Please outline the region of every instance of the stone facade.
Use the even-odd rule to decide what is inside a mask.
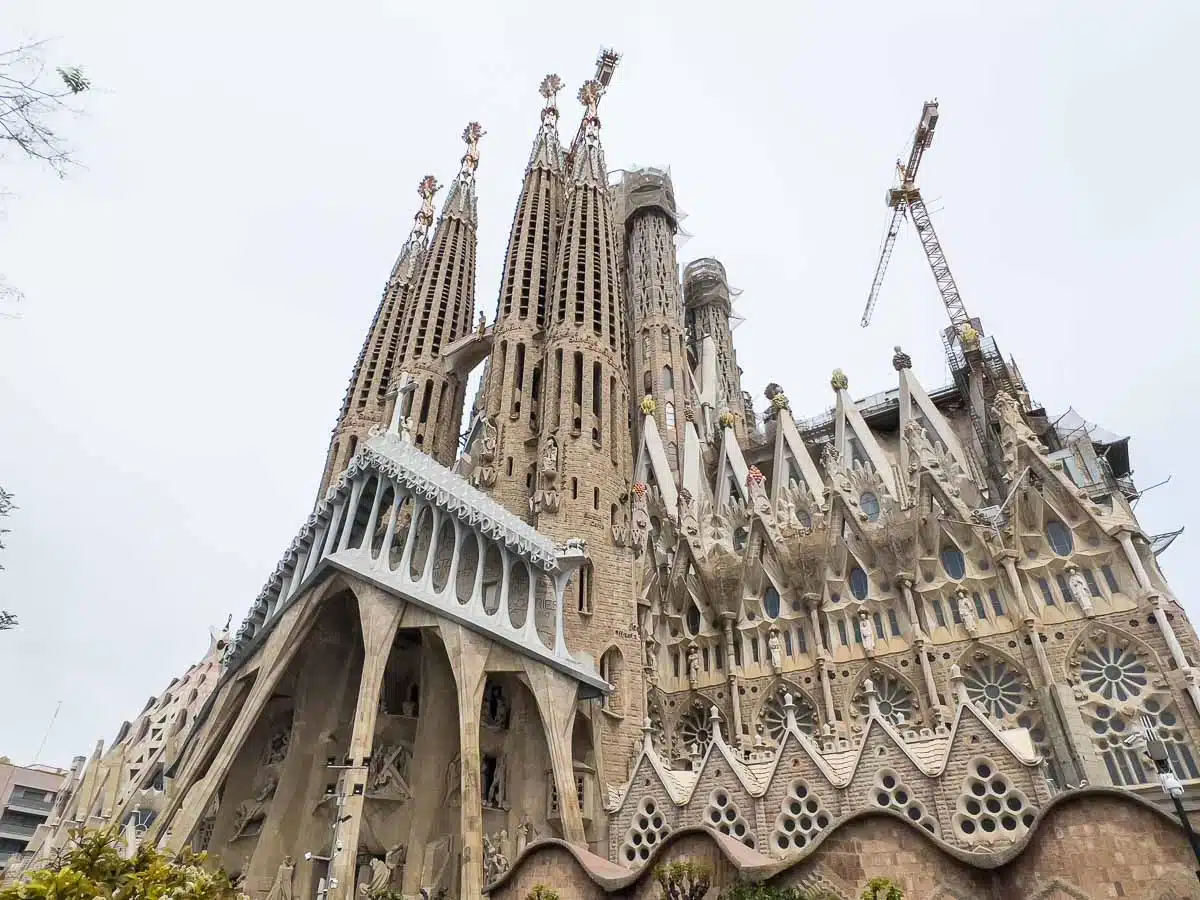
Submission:
[[[1184,783],[1199,782],[1200,680],[1196,634],[1158,566],[1153,542],[1133,513],[1127,440],[1072,417],[1049,417],[978,321],[944,336],[954,383],[927,391],[897,347],[895,385],[857,401],[842,370],[831,373],[832,408],[798,420],[781,385],[769,384],[761,419],[742,390],[732,339],[731,293],[723,265],[707,258],[678,269],[674,188],[664,170],[640,170],[609,182],[597,112],[615,57],[578,91],[584,118],[570,148],[559,145],[556,75],[542,82],[542,114],[513,221],[494,325],[473,322],[478,125],[463,134],[468,147],[426,250],[434,184],[422,182],[423,205],[354,371],[317,504],[229,644],[220,680],[164,774],[173,786],[147,834],[166,847],[204,847],[261,899],[291,857],[294,892],[332,899],[445,889],[451,897],[518,897],[549,878],[569,897],[648,896],[651,864],[680,855],[710,859],[723,882],[737,873],[815,884],[853,897],[870,874],[899,877],[917,897],[1194,896],[1185,846],[1166,820],[1122,789],[1156,791],[1158,780],[1139,743],[1149,728]],[[467,373],[487,361],[462,453],[457,452]]]

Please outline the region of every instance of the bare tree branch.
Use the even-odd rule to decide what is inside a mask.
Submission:
[[[74,111],[68,102],[71,98],[89,90],[92,85],[79,67],[58,67],[51,72],[44,58],[45,42],[35,42],[0,52],[0,148],[13,145],[25,156],[47,163],[61,178],[74,162],[69,146],[52,124],[64,113]]]
[[[6,517],[12,510],[17,508],[13,500],[13,494],[0,487],[0,518]],[[0,608],[0,631],[13,629],[18,623],[16,615]],[[9,529],[0,528],[0,550],[4,549],[3,535],[8,533]],[[0,571],[4,567],[0,565]]]

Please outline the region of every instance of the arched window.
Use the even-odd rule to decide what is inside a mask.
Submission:
[[[577,596],[579,613],[591,614],[593,610],[592,577],[592,569],[590,561],[579,569],[577,575]]]
[[[941,556],[942,565],[946,573],[951,579],[958,580],[962,579],[965,575],[965,560],[963,554],[955,547],[947,547],[942,551]]]
[[[1070,530],[1059,521],[1050,521],[1046,527],[1046,535],[1049,543],[1054,552],[1061,556],[1068,556],[1073,550],[1073,540]]]
[[[862,511],[870,522],[878,519],[880,514],[880,505],[877,496],[871,492],[865,492],[860,497],[859,503]]]
[[[661,333],[661,348],[663,352],[670,352],[671,348],[671,342],[670,333],[668,329],[664,327]]]
[[[675,426],[675,408],[673,402],[667,402],[664,407],[666,428],[673,429]]]
[[[772,585],[767,587],[764,597],[764,609],[765,613],[769,618],[773,619],[777,618],[780,612],[780,595],[776,588]]]
[[[665,365],[662,370],[662,388],[664,392],[669,391],[674,389],[673,372],[669,365]]]
[[[701,625],[701,618],[700,613],[694,601],[690,601],[686,613],[686,623],[687,629],[691,635],[695,635],[700,631]]]
[[[860,601],[866,599],[869,589],[869,582],[868,577],[865,571],[859,567],[856,567],[851,570],[849,580],[851,593]]]

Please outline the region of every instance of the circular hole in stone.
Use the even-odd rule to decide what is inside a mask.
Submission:
[[[631,862],[635,861],[637,857],[636,851],[631,847],[626,849],[625,855],[627,860]]]
[[[734,831],[739,838],[745,835],[746,829],[745,824],[738,822],[734,827]]]
[[[981,762],[976,765],[976,771],[980,778],[988,778],[991,774],[990,766],[986,763]]]
[[[785,835],[779,834],[776,839],[777,845],[781,850],[787,850],[790,844],[789,839]]]
[[[1003,830],[1012,831],[1016,830],[1016,821],[1013,817],[1005,815],[1007,816],[1002,817],[1000,823]]]
[[[714,796],[714,801],[718,806],[723,807],[727,805],[728,801],[728,797],[723,791],[718,791]],[[716,774],[720,775],[720,771]]]
[[[807,838],[804,834],[798,833],[793,836],[793,843],[797,848],[801,848],[805,846],[807,842]]]
[[[982,782],[972,781],[970,788],[972,793],[977,796],[983,796],[986,792],[986,787]]]
[[[919,821],[922,816],[922,812],[920,808],[915,805],[907,807],[907,814],[910,819],[914,821]]]
[[[902,790],[898,790],[895,794],[895,798],[897,802],[902,805],[908,803],[908,796],[906,792]]]
[[[808,793],[808,788],[803,782],[795,784],[794,791],[797,797],[802,798],[806,797]]]
[[[799,825],[802,830],[807,831],[811,830],[812,826],[812,821],[809,817],[805,816],[799,820]]]
[[[792,801],[789,805],[789,811],[794,815],[799,815],[803,811],[803,807],[801,803],[797,801]]]
[[[1000,812],[1002,807],[998,799],[992,797],[987,800],[985,804],[988,811],[994,814]]]
[[[965,820],[960,823],[960,829],[966,834],[973,834],[976,828],[975,823],[969,820]]]
[[[727,808],[725,811],[725,817],[728,821],[733,822],[737,817],[736,811],[732,808]]]
[[[895,787],[896,783],[895,777],[891,775],[885,775],[882,779],[882,785],[889,790]]]
[[[996,794],[1001,795],[1007,792],[1008,787],[1005,781],[1001,778],[994,778],[991,783],[991,790]]]
[[[996,831],[996,821],[990,818],[986,817],[980,821],[980,827],[986,832],[990,833]]]
[[[649,851],[647,847],[644,846],[639,849],[638,853],[640,857],[643,861],[647,860],[649,856]]]
[[[1022,822],[1027,828],[1032,827],[1035,820],[1034,814],[1030,812],[1025,814],[1022,818]]]
[[[810,798],[805,805],[806,810],[811,814],[816,812],[819,805],[816,800]]]
[[[716,824],[720,823],[722,821],[721,814],[719,810],[714,809],[710,811],[710,818],[713,823]]]
[[[794,831],[796,826],[796,821],[790,818],[786,818],[783,823],[784,830],[790,833]]]
[[[828,819],[824,814],[817,816],[816,823],[818,828],[821,829],[825,828],[828,824]]]
[[[890,794],[881,791],[876,794],[876,803],[884,808],[890,804]]]
[[[643,837],[640,832],[632,832],[630,836],[630,842],[636,846],[642,844]]]
[[[655,812],[656,808],[654,801],[652,799],[648,799],[644,802],[643,807],[644,811],[649,814],[653,814]]]
[[[652,820],[653,828],[660,829],[663,824],[663,820],[661,816],[655,815]]]
[[[638,817],[637,824],[639,828],[644,829],[649,828],[649,819],[644,815]]]
[[[970,799],[965,803],[965,807],[968,813],[975,816],[981,812],[981,807],[977,800]]]
[[[928,832],[932,834],[936,834],[936,829],[932,820],[925,820],[920,823],[921,827],[925,828]]]
[[[1006,805],[1009,810],[1016,812],[1020,811],[1024,807],[1021,798],[1015,795],[1011,795],[1006,800]]]
[[[648,845],[652,845],[656,842],[657,838],[657,834],[654,832],[648,832],[645,837],[646,842]]]

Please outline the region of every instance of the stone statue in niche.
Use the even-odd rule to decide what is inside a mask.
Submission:
[[[559,454],[558,445],[555,436],[551,435],[547,437],[543,446],[541,458],[541,469],[544,476],[551,480],[557,475]]]
[[[767,647],[772,669],[777,673],[781,671],[782,667],[782,650],[778,628],[771,628],[767,641]]]
[[[688,650],[687,661],[687,668],[689,685],[693,690],[697,687],[699,672],[699,652],[696,646],[692,645]]]
[[[1078,567],[1071,565],[1068,569],[1067,583],[1072,597],[1086,616],[1094,615],[1094,608],[1091,591],[1086,579],[1082,572]]]
[[[859,628],[863,647],[865,652],[869,654],[873,652],[875,648],[876,638],[868,613],[864,610],[859,610],[858,615]]]
[[[482,767],[481,780],[483,788],[483,806],[495,809],[508,809],[507,790],[507,759],[502,753],[495,756],[485,755],[482,759]]]
[[[278,773],[272,768],[262,770],[256,778],[254,791],[251,797],[241,803],[235,811],[233,833],[233,839],[258,833],[267,815],[269,805],[275,794],[278,784]]]
[[[956,592],[956,604],[964,627],[970,637],[976,637],[978,633],[978,618],[966,589],[960,588]]]
[[[267,895],[265,900],[293,900],[293,880],[295,868],[295,862],[291,856],[285,856],[278,869],[273,883]]]
[[[484,726],[495,729],[508,729],[510,720],[511,706],[501,685],[497,683],[491,683],[486,689],[481,712],[481,721]]]
[[[408,687],[405,700],[401,703],[401,711],[404,716],[414,718],[419,715],[419,707],[420,687],[418,683],[414,681]]]

